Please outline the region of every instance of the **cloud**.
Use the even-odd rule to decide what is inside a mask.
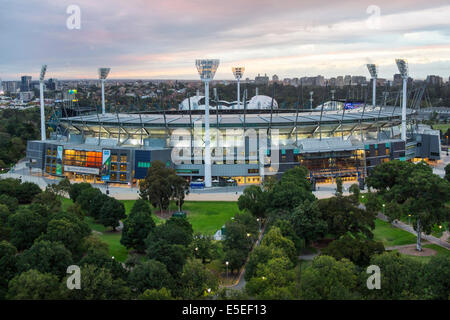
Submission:
[[[246,65],[246,76],[253,77],[258,73],[277,74],[282,77],[322,74],[326,76],[355,73],[366,73],[364,65],[368,60],[386,67],[386,76],[395,71],[394,58],[400,54],[421,65],[416,75],[411,65],[412,76],[423,77],[427,74],[443,72],[442,65],[449,63],[448,45],[450,38],[450,7],[447,1],[431,0],[425,2],[416,0],[380,1],[375,5],[380,9],[380,29],[369,29],[367,22],[370,17],[366,10],[372,1],[351,1],[245,0],[212,1],[208,0],[167,0],[163,1],[123,0],[94,1],[90,0],[62,0],[57,2],[49,0],[3,0],[0,24],[2,49],[0,53],[0,76],[4,79],[17,79],[23,73],[36,75],[42,63],[49,64],[49,75],[59,78],[95,78],[98,65],[112,66],[111,78],[198,78],[193,61],[197,58],[206,57],[221,58],[221,63],[216,78],[232,79],[230,69],[233,64]],[[81,7],[81,30],[66,29],[66,7],[75,3]]]

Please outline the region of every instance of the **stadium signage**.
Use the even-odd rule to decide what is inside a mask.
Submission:
[[[93,174],[98,175],[99,173],[99,169],[97,168],[82,167],[65,165],[64,167],[64,171],[74,172],[79,173]]]

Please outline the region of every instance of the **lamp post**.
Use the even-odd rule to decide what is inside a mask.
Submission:
[[[377,66],[374,64],[367,64],[367,67],[371,76],[372,82],[373,82],[372,87],[373,85],[372,94],[372,103],[374,109],[376,105],[376,89],[377,73]]]
[[[440,238],[439,236],[439,242],[442,246],[442,239],[441,241],[442,234]],[[442,230],[442,225],[439,225],[440,233]]]
[[[225,262],[226,266],[226,276],[228,282],[228,269],[229,261],[227,261]]]
[[[261,232],[261,219],[259,218],[257,218],[257,220],[259,227],[259,232]]]
[[[40,86],[40,108],[41,128],[41,140],[44,141],[46,140],[45,118],[45,114],[44,95],[44,81],[47,68],[47,65],[42,65],[41,69],[39,82]]]
[[[408,214],[408,224],[411,225],[411,214]]]
[[[213,79],[219,64],[219,59],[197,59],[196,62],[196,66],[201,79],[204,83],[205,87],[205,139],[204,137],[205,145],[205,168],[204,173],[205,177],[204,181],[207,188],[212,186],[211,175],[211,155],[210,144],[209,121],[209,82]]]
[[[240,81],[242,77],[245,70],[245,68],[243,67],[232,67],[232,71],[234,76],[237,81],[237,99],[238,109],[240,109]]]
[[[383,216],[385,213],[385,204],[382,204],[383,210]]]
[[[406,60],[404,59],[396,59],[396,63],[403,80],[403,85],[402,106],[402,116],[401,139],[405,141],[406,143],[406,114],[407,96],[407,92],[408,70],[408,64]]]
[[[110,68],[105,68],[103,67],[98,69],[99,78],[101,82],[102,101],[102,114],[105,114],[105,101],[104,84],[106,79],[110,71]]]

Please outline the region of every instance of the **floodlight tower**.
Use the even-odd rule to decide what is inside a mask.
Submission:
[[[40,85],[40,108],[41,128],[41,140],[44,141],[46,140],[45,118],[44,94],[44,81],[47,68],[47,65],[42,65],[40,73],[39,83]]]
[[[98,70],[99,78],[101,81],[102,100],[102,114],[105,114],[105,101],[104,84],[106,79],[110,71],[110,68],[99,68]]]
[[[240,109],[240,80],[242,77],[245,70],[245,67],[232,67],[232,71],[237,81],[237,97],[238,109]]]
[[[401,139],[405,141],[406,143],[406,114],[407,96],[407,92],[408,70],[408,65],[406,60],[404,59],[396,59],[396,63],[403,80],[403,86],[402,107],[402,120],[401,135]]]
[[[204,156],[205,164],[205,187],[212,187],[211,174],[211,153],[210,144],[209,121],[209,82],[213,79],[217,69],[219,65],[219,59],[196,59],[196,66],[201,79],[205,85],[205,143],[205,158]]]
[[[310,109],[314,108],[313,107],[313,96],[314,92],[312,91],[309,92],[310,96]]]
[[[376,104],[376,86],[377,76],[378,72],[377,67],[375,64],[367,64],[367,66],[369,73],[370,73],[373,84],[372,101],[373,108],[375,108]]]
[[[332,100],[332,108],[334,111],[335,107],[335,94],[336,90],[333,89],[330,91],[332,96],[331,98]]]

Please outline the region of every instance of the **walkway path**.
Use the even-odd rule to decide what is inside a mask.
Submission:
[[[422,233],[421,235],[422,239],[424,239],[430,242],[431,243],[435,244],[450,250],[450,243],[439,238],[429,235]],[[411,233],[417,236],[417,232],[415,231],[413,227],[400,221],[396,220],[397,221],[392,223],[393,226]],[[388,222],[388,218],[380,212],[377,217],[382,220]]]

